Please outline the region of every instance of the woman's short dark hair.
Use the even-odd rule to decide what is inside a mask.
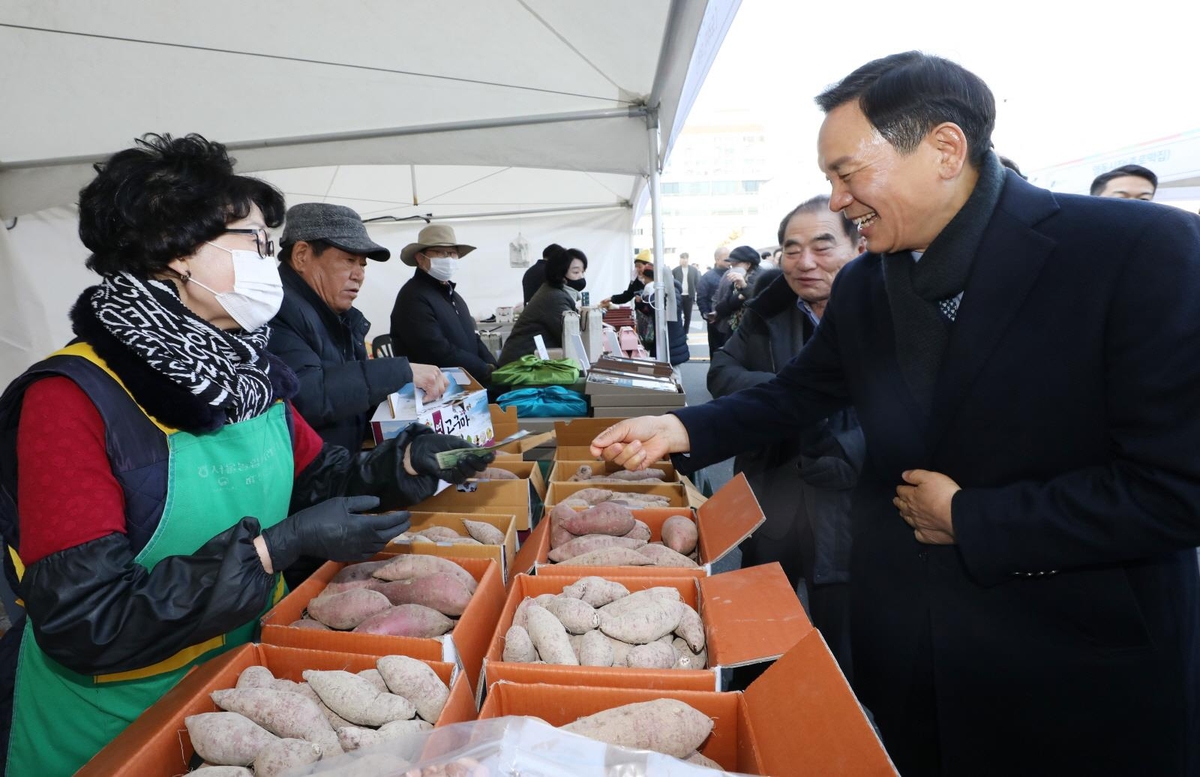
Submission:
[[[956,63],[914,50],[885,57],[865,64],[817,97],[816,102],[825,113],[854,100],[873,127],[901,154],[913,153],[932,128],[943,122],[952,122],[962,129],[967,140],[969,160],[977,170],[992,146],[991,135],[995,125],[996,111],[993,93],[982,79]]]
[[[557,251],[553,251],[546,259],[546,282],[552,286],[560,289],[564,284],[566,275],[574,259],[582,261],[585,271],[588,265],[587,256],[581,251],[574,248],[564,249],[559,247]]]
[[[268,227],[276,227],[282,222],[285,210],[284,195],[264,181],[234,174],[233,163],[224,146],[194,133],[178,139],[168,134],[147,134],[127,149],[96,165],[97,176],[80,193],[79,236],[91,253],[86,267],[102,275],[127,272],[144,277],[165,269],[171,260],[193,254],[203,243],[221,235],[228,223],[247,217],[253,204],[261,209]]]

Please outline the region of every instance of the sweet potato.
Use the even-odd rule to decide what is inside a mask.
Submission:
[[[215,712],[188,716],[184,721],[195,752],[208,763],[215,765],[250,766],[259,752],[265,747],[279,738],[241,714],[229,712]]]
[[[523,626],[513,624],[505,634],[505,645],[502,660],[508,662],[530,663],[537,660],[537,654],[529,634]]]
[[[329,595],[321,595],[311,600],[307,606],[308,614],[314,619],[331,628],[341,630],[350,630],[372,616],[384,611],[392,606],[387,597],[380,593],[366,588],[356,588]]]
[[[679,758],[687,756],[699,749],[713,728],[713,720],[701,712],[682,702],[672,699],[659,699],[652,701],[626,705],[587,716],[561,728],[565,730],[613,745],[654,751]]]
[[[348,565],[336,573],[323,592],[331,594],[357,587],[365,587],[371,579],[374,571],[387,565],[391,559],[363,562]]]
[[[560,621],[570,634],[583,634],[598,627],[599,619],[595,608],[579,599],[559,596],[546,603],[544,607]]]
[[[622,492],[613,494],[608,501],[625,506],[631,509],[642,509],[654,507],[667,507],[670,503],[670,499],[663,495]]]
[[[321,768],[317,773],[324,777],[378,777],[382,775],[411,777],[417,775],[424,777],[434,777],[424,769],[406,772],[410,765],[408,761],[398,756],[385,752],[372,752],[330,769]]]
[[[393,692],[387,686],[378,669],[374,668],[357,672],[356,674],[369,682],[375,687],[378,692],[385,693],[389,693]]]
[[[459,576],[441,572],[408,579],[388,582],[377,580],[370,588],[384,595],[391,605],[418,604],[429,607],[449,616],[458,616],[463,613],[470,601],[472,593],[463,583]]]
[[[530,604],[526,609],[527,630],[540,658],[547,663],[578,666],[578,660],[571,646],[565,629],[561,622],[547,610],[536,604]]]
[[[628,643],[610,637],[604,636],[608,639],[613,652],[613,658],[612,665],[619,667],[627,666],[627,656],[633,646]]]
[[[452,540],[457,539],[463,536],[453,529],[445,526],[435,525],[419,531],[413,532],[414,535],[428,538],[436,542],[446,540]]]
[[[611,667],[613,663],[613,649],[610,639],[599,630],[592,630],[583,635],[579,653],[580,666],[592,666]]]
[[[596,534],[598,535],[586,535],[575,538],[551,550],[548,555],[549,560],[555,562],[562,562],[579,555],[609,547],[622,547],[630,549],[639,549],[646,542],[639,539]]]
[[[352,673],[338,670],[328,671],[307,670],[303,672],[304,678],[328,706],[339,715],[354,724],[369,726],[380,726],[391,721],[412,719],[416,712],[415,706],[408,700],[390,693],[381,693],[368,681]]]
[[[637,548],[637,551],[652,561],[653,565],[663,567],[673,567],[696,568],[698,564],[685,556],[663,545],[655,544],[646,544]]]
[[[355,627],[354,632],[425,638],[431,638],[443,635],[454,627],[454,621],[434,609],[417,604],[405,604],[397,606],[373,616]]]
[[[483,544],[498,545],[503,545],[505,541],[504,533],[500,529],[493,525],[485,522],[463,519],[463,523],[465,528],[471,537]]]
[[[302,739],[289,739],[285,738],[272,743],[261,750],[254,760],[254,777],[276,777],[291,768],[314,763],[322,758],[322,747]]]
[[[293,628],[297,628],[317,630],[330,630],[329,627],[314,619],[305,617],[293,622],[287,625]]]
[[[626,539],[639,540],[644,543],[648,543],[650,541],[652,534],[648,525],[642,521],[635,519],[635,524],[633,528],[622,537]]]
[[[377,661],[378,671],[390,692],[403,697],[413,703],[419,716],[429,723],[436,723],[449,697],[449,688],[431,667],[420,661],[406,656],[384,656]]]
[[[696,548],[698,540],[698,531],[696,525],[690,518],[680,515],[668,517],[663,525],[661,532],[664,544],[669,548],[685,556],[693,552]]]
[[[518,475],[514,473],[504,469],[496,467],[488,467],[474,477],[479,480],[515,480],[520,479]]]
[[[561,527],[577,536],[592,534],[603,534],[615,536],[624,535],[634,527],[634,517],[628,509],[610,502],[606,502],[582,512],[575,512],[570,516],[564,516],[561,520]]]
[[[199,777],[254,777],[253,773],[250,769],[240,766],[214,766],[206,765],[187,773],[189,777],[192,775],[199,775]]]
[[[353,726],[342,727],[336,732],[340,746],[348,752],[390,740],[402,738],[407,735],[429,730],[433,728],[431,724],[423,720],[415,720],[397,721],[385,724],[378,729],[372,729]]]
[[[594,607],[601,607],[629,595],[628,589],[619,583],[594,576],[580,578],[574,583],[563,588],[562,595],[579,599]]]
[[[692,651],[687,641],[680,637],[675,637],[672,642],[677,658],[674,668],[681,669],[703,669],[707,667],[707,655],[705,649],[698,652]]]
[[[530,604],[534,603],[533,599],[529,597],[525,597],[518,605],[514,613],[512,625],[518,626],[527,630],[527,620],[526,615],[527,609]]]
[[[659,669],[670,669],[675,666],[677,659],[676,652],[672,646],[656,641],[648,644],[637,645],[631,648],[627,656],[626,665],[632,668]]]
[[[718,763],[698,752],[695,752],[683,760],[689,763],[718,771],[723,771],[723,767]]]
[[[316,703],[300,694],[266,688],[245,688],[213,691],[210,695],[214,703],[223,710],[241,714],[280,738],[302,739],[321,744],[327,744],[334,739],[334,730]]]
[[[698,613],[686,604],[680,603],[681,611],[681,617],[679,625],[675,628],[675,633],[686,641],[692,653],[699,653],[705,649],[705,632],[703,622]]]
[[[276,679],[269,669],[264,666],[258,665],[247,667],[247,668],[240,673],[236,685],[237,688],[271,688]]]
[[[681,612],[677,603],[652,600],[643,603],[619,616],[612,616],[601,610],[599,628],[608,636],[633,644],[645,644],[653,642],[670,633],[678,626],[681,618]]]
[[[653,563],[648,557],[641,554],[636,550],[617,547],[610,547],[597,550],[579,555],[564,561],[562,565],[581,566],[649,566]]]
[[[387,581],[403,580],[441,572],[453,575],[460,579],[470,592],[474,592],[477,586],[475,579],[461,566],[441,557],[419,554],[404,554],[393,558],[387,565],[375,570],[374,577]]]
[[[575,535],[563,528],[562,523],[576,514],[574,509],[564,504],[559,504],[552,509],[549,516],[550,526],[550,544],[552,548],[556,548],[574,539]]]
[[[682,597],[678,589],[670,586],[657,586],[636,591],[601,607],[601,611],[610,616],[619,616],[636,608],[646,601],[662,599],[673,602],[680,602]]]
[[[613,494],[612,490],[595,488],[586,488],[578,491],[571,495],[573,499],[581,500],[590,505],[596,505],[608,500]]]

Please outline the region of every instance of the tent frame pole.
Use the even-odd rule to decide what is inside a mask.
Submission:
[[[661,187],[659,158],[660,154],[660,137],[657,108],[647,114],[647,129],[649,164],[650,174],[649,179],[652,222],[652,231],[655,287],[654,302],[656,357],[659,362],[669,363],[668,319],[667,314],[669,307],[667,303],[670,276],[665,270],[663,256],[663,234],[660,203]]]

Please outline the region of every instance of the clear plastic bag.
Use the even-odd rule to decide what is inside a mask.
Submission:
[[[316,775],[323,777],[652,777],[748,777],[740,774],[711,769],[654,752],[612,746],[559,729],[533,717],[511,716],[451,725],[362,749],[287,772],[285,777]]]

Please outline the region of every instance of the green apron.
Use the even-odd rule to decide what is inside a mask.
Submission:
[[[22,637],[15,689],[7,774],[11,777],[71,775],[180,680],[190,667],[252,639],[257,621],[252,620],[230,632],[188,648],[152,666],[116,674],[88,676],[72,672],[44,654],[36,643],[28,620]],[[264,529],[286,518],[295,474],[286,405],[278,401],[264,415],[199,436],[167,428],[170,461],[166,501],[161,522],[134,562],[150,570],[166,556],[189,554],[248,514],[257,517]],[[263,612],[277,602],[284,593],[283,579],[277,573],[275,589]]]

